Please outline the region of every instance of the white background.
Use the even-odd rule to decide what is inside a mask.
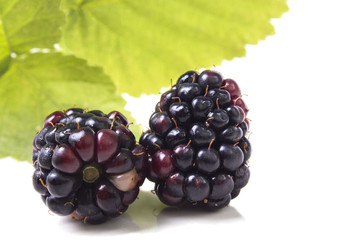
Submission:
[[[250,138],[253,147],[250,182],[236,199],[232,200],[230,206],[215,213],[194,212],[165,208],[150,191],[153,187],[150,182],[146,182],[137,200],[122,217],[99,226],[86,225],[60,217],[49,215],[38,194],[33,190],[31,179],[33,168],[29,163],[17,162],[9,158],[0,160],[0,239],[23,237],[41,239],[77,239],[93,237],[103,237],[117,239],[171,239],[180,237],[195,238],[283,239],[360,239],[360,107],[359,87],[360,77],[360,4],[358,0],[325,1],[319,0],[293,0],[288,2],[290,10],[279,19],[272,20],[277,33],[258,44],[247,46],[247,57],[226,61],[215,69],[222,72],[224,76],[236,79],[241,87],[250,108],[251,129],[253,133]],[[132,102],[126,107],[131,108],[140,102],[149,112],[134,111],[134,116],[146,125],[149,114],[153,109],[159,96],[144,96],[139,100],[124,96]]]

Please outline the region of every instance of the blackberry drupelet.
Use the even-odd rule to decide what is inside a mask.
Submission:
[[[44,121],[42,130],[37,133],[33,141],[33,163],[35,170],[33,176],[33,185],[51,212],[60,215],[67,215],[75,219],[81,220],[85,223],[99,224],[124,213],[128,207],[137,197],[141,186],[145,178],[145,165],[147,161],[147,154],[145,148],[136,143],[135,137],[128,127],[128,121],[120,112],[114,111],[106,114],[98,110],[88,111],[78,108],[71,108],[64,112],[57,111],[49,115]]]
[[[149,121],[150,129],[141,135],[140,142],[148,151],[149,157],[147,163],[147,178],[155,183],[155,192],[162,202],[171,206],[193,205],[209,209],[219,209],[228,205],[230,200],[238,196],[241,190],[248,182],[250,175],[248,163],[251,153],[251,146],[246,134],[249,128],[246,116],[249,110],[242,98],[240,88],[233,79],[223,79],[220,73],[210,70],[205,70],[200,74],[195,71],[189,71],[180,76],[175,86],[162,95]]]

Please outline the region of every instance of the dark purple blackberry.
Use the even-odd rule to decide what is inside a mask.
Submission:
[[[168,111],[171,117],[174,118],[174,119],[177,124],[177,125],[187,127],[187,126],[192,120],[191,108],[189,104],[185,102],[176,102],[171,104]]]
[[[75,219],[81,220],[85,223],[98,224],[124,213],[129,205],[136,199],[146,175],[145,170],[148,156],[145,148],[137,144],[134,136],[127,126],[129,121],[119,112],[115,111],[108,114],[95,110],[87,112],[78,108],[73,108],[63,112],[54,112],[45,119],[42,130],[33,139],[33,163],[35,170],[33,176],[33,185],[35,189],[41,196],[47,207],[54,213],[60,215],[68,215]]]
[[[109,119],[112,120],[115,118],[115,120],[119,122],[119,123],[125,125],[123,126],[127,126],[129,123],[126,117],[121,113],[117,111],[113,111],[109,113],[108,116]]]
[[[189,71],[185,73],[178,78],[176,85],[175,85],[178,90],[180,84],[187,83],[198,82],[199,73],[195,71]]]
[[[184,84],[180,84],[177,90],[178,97],[183,101],[187,102],[191,102],[193,99],[194,97],[199,96],[202,90],[199,84],[195,83],[182,83]]]
[[[197,96],[192,100],[191,104],[193,117],[195,122],[204,122],[207,118],[208,115],[213,108],[214,107],[214,103],[209,97],[201,96]]]
[[[241,96],[241,92],[235,81],[230,79],[223,80],[221,74],[207,69],[200,74],[194,71],[187,72],[180,76],[175,87],[164,93],[155,109],[155,113],[151,116],[149,121],[150,129],[141,136],[140,143],[148,150],[149,156],[147,163],[147,178],[155,183],[155,191],[160,200],[169,206],[185,206],[189,204],[214,210],[222,208],[228,205],[231,199],[237,197],[243,187],[247,184],[250,175],[248,164],[251,153],[251,145],[247,138],[248,124],[246,117],[248,110]]]
[[[180,144],[173,148],[173,158],[175,166],[182,171],[185,171],[189,169],[193,166],[194,162],[194,156],[195,152],[194,148],[190,145]]]
[[[139,141],[140,144],[146,148],[148,153],[151,155],[155,153],[157,151],[163,148],[164,148],[164,144],[162,138],[157,134],[153,132],[148,131],[144,133],[143,133]]]
[[[159,110],[163,111],[167,111],[171,104],[177,102],[176,97],[177,99],[177,90],[170,89],[170,90],[162,94],[160,101],[160,106]]]
[[[169,115],[165,112],[154,112],[150,118],[149,124],[151,129],[155,129],[153,130],[159,135],[163,137],[173,128],[174,124]]]

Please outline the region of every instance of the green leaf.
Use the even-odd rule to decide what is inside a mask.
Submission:
[[[89,67],[85,61],[71,56],[65,56],[59,53],[37,53],[29,55],[23,59],[14,59],[11,64],[8,70],[0,79],[0,107],[1,111],[0,120],[0,158],[7,156],[11,156],[20,160],[26,160],[31,161],[32,145],[32,140],[37,131],[41,128],[44,118],[52,112],[58,110],[64,110],[75,105],[82,108],[99,109],[106,113],[115,110],[121,111],[124,115],[130,116],[123,108],[125,102],[121,96],[116,94],[114,85],[107,75],[98,67]],[[131,130],[137,129],[134,125]]]
[[[0,76],[5,73],[9,66],[11,61],[11,54],[20,54],[25,53],[34,48],[44,48],[53,49],[53,45],[59,42],[61,35],[60,27],[64,22],[64,13],[59,10],[60,0],[8,0],[4,1],[0,1]]]
[[[0,76],[5,72],[9,64],[10,60],[10,52],[5,35],[5,34],[1,20],[0,21]]]
[[[58,43],[61,37],[60,27],[64,22],[64,13],[59,8],[60,0],[8,0],[0,2],[0,49],[7,48],[6,54],[15,53],[24,53],[33,48],[53,48],[54,43]],[[0,59],[4,53],[2,51]]]
[[[62,47],[79,57],[87,59],[91,65],[101,66],[115,83],[119,92],[127,92],[132,95],[138,96],[142,93],[157,93],[161,87],[170,86],[170,78],[176,80],[180,74],[188,70],[219,65],[223,59],[245,56],[245,44],[255,44],[270,34],[275,33],[269,19],[279,17],[287,10],[286,0],[227,0],[210,2],[206,0],[103,0],[64,0],[61,5],[66,14],[66,23],[63,29]]]

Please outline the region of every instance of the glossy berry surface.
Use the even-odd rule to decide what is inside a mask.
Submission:
[[[247,137],[249,128],[248,122],[246,118],[249,110],[242,97],[240,88],[233,79],[224,79],[218,71],[206,70],[202,72],[189,71],[180,76],[175,86],[162,95],[149,121],[150,130],[144,132],[140,139],[140,143],[146,148],[149,155],[147,162],[147,178],[155,183],[155,192],[162,202],[171,206],[181,206],[190,204],[197,207],[215,210],[220,209],[228,205],[232,199],[238,196],[241,189],[247,185],[250,175],[248,162],[252,152],[250,143]]]
[[[128,207],[138,196],[139,189],[145,178],[145,171],[148,155],[144,147],[136,143],[135,137],[127,126],[128,121],[119,111],[112,111],[108,115],[99,110],[85,111],[79,108],[72,108],[63,112],[57,111],[46,117],[43,124],[43,129],[36,134],[33,141],[33,165],[35,169],[33,176],[33,187],[39,194],[50,211],[56,214],[73,218],[91,224],[99,224],[124,213]],[[159,168],[160,173],[164,170]]]

